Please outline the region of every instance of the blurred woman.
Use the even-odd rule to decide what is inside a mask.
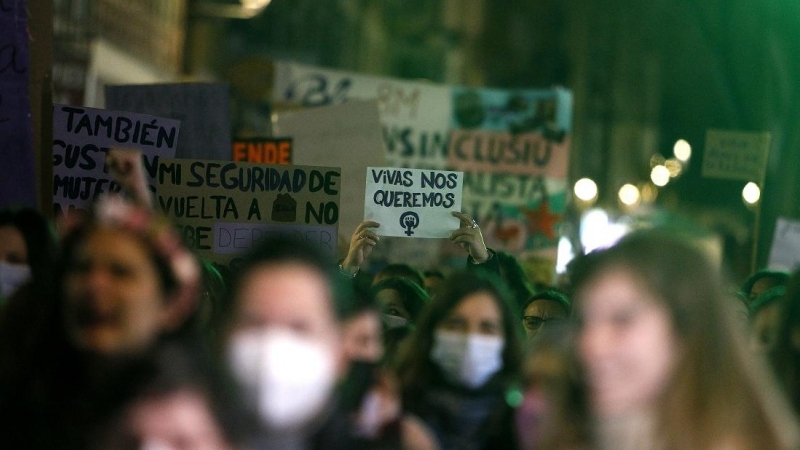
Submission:
[[[574,299],[579,327],[577,341],[579,359],[585,372],[595,437],[594,447],[616,449],[660,448],[670,449],[705,449],[798,448],[798,431],[787,404],[780,398],[758,359],[747,351],[743,336],[736,332],[731,304],[719,276],[698,250],[683,241],[653,233],[643,233],[628,237],[610,249],[585,257],[573,266]]]
[[[800,272],[795,272],[789,280],[785,297],[781,307],[774,345],[769,352],[769,358],[773,369],[784,391],[792,405],[796,414],[800,414]]]
[[[514,318],[507,296],[493,281],[479,274],[459,272],[452,275],[442,286],[437,295],[423,312],[411,337],[404,345],[398,369],[403,395],[403,407],[421,419],[431,428],[443,449],[514,448],[516,444],[513,429],[512,409],[506,402],[506,393],[518,374],[521,358],[518,320]]]
[[[129,362],[147,353],[163,340],[180,338],[183,326],[195,309],[200,272],[195,259],[183,246],[172,224],[148,209],[132,205],[116,197],[110,197],[97,204],[91,215],[65,223],[61,257],[58,263],[52,298],[44,299],[47,309],[43,312],[45,325],[28,345],[24,355],[14,354],[14,363],[0,369],[0,394],[9,407],[2,408],[5,417],[0,418],[7,441],[11,447],[82,448],[86,446],[86,430],[113,410],[110,384],[125,372]],[[4,320],[3,327],[25,326]],[[3,343],[8,348],[15,343]]]
[[[32,279],[36,281],[34,285],[38,298],[44,292],[43,288],[52,282],[52,269],[56,258],[57,244],[55,233],[50,222],[41,212],[28,208],[10,209],[0,211],[0,298],[8,298],[24,284]]]
[[[387,278],[375,284],[373,288],[373,293],[380,308],[382,321],[387,329],[409,326],[415,322],[429,299],[427,292],[418,284],[408,279],[402,278]]]

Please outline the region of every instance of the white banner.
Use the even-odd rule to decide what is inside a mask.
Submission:
[[[386,148],[387,162],[390,166],[445,169],[452,103],[450,86],[359,74],[280,61],[276,66],[276,77],[272,100],[277,103],[297,103],[308,107],[323,106],[355,99],[377,100]]]

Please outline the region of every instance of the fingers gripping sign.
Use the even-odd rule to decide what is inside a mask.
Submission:
[[[359,269],[371,252],[374,246],[380,241],[380,237],[371,229],[380,227],[380,223],[373,221],[362,221],[356,228],[351,236],[349,248],[347,255],[342,263],[342,270],[353,276]]]
[[[453,216],[458,218],[460,222],[460,227],[453,231],[450,237],[450,241],[463,247],[477,264],[485,262],[489,259],[489,253],[484,241],[480,227],[474,219],[469,215],[462,212],[452,212]]]
[[[111,148],[106,156],[106,163],[113,179],[116,181],[133,196],[135,201],[148,206],[152,206],[151,198],[149,193],[148,186],[142,161],[142,151],[135,149]]]

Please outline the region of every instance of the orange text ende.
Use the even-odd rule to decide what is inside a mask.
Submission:
[[[233,143],[233,160],[237,162],[243,161],[247,162],[258,163],[282,165],[287,165],[291,164],[291,140],[278,140],[270,141],[263,140],[259,141],[238,141]]]

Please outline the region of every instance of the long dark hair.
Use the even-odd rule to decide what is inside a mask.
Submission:
[[[405,396],[410,397],[432,385],[435,381],[438,370],[430,358],[436,328],[461,301],[470,294],[481,292],[488,292],[494,300],[501,313],[505,343],[502,355],[504,365],[496,378],[505,384],[512,381],[518,375],[521,365],[520,325],[513,312],[508,295],[503,288],[488,275],[471,272],[461,271],[453,274],[448,278],[432,300],[423,311],[417,323],[417,328],[406,342],[401,350],[401,356],[398,366],[398,373]]]

